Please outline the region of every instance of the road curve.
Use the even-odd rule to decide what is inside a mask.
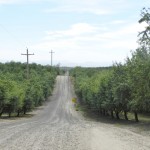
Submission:
[[[50,98],[50,101],[46,103],[43,107],[35,112],[36,113],[33,117],[17,120],[0,120],[0,150],[150,150],[150,138],[137,134],[127,130],[115,127],[112,125],[90,121],[85,120],[79,113],[75,111],[71,100],[74,96],[74,92],[71,84],[70,77],[66,75],[67,76],[58,76],[55,88],[53,94]]]

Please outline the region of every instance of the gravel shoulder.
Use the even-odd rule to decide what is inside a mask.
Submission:
[[[150,136],[136,133],[131,130],[127,128],[122,127],[118,127],[114,125],[103,122],[96,121],[84,118],[80,112],[75,111],[74,107],[71,100],[75,95],[71,83],[70,76],[58,76],[55,88],[53,94],[48,101],[44,106],[40,107],[36,111],[32,112],[33,117],[19,119],[17,120],[0,120],[0,150],[150,150]]]

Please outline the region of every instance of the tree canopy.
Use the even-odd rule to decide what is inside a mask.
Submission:
[[[25,113],[40,105],[51,95],[52,91],[55,81],[56,76],[58,73],[58,68],[47,66],[38,65],[34,63],[30,65],[30,78],[26,80],[26,64],[18,62],[10,62],[5,64],[1,63],[0,64],[0,116],[4,113],[8,113],[10,117],[12,113],[16,113],[18,117],[21,113]]]
[[[80,100],[90,108],[100,112],[103,114],[110,114],[113,118],[115,113],[118,120],[120,112],[124,112],[124,116],[126,120],[128,120],[127,113],[129,112],[133,112],[135,116],[135,120],[138,121],[138,113],[150,113],[150,9],[143,8],[141,12],[141,18],[138,23],[145,23],[146,25],[145,30],[138,34],[138,41],[139,45],[137,49],[132,52],[131,58],[127,58],[124,64],[120,63],[116,63],[111,67],[107,68],[109,69],[104,68],[98,69],[100,68],[80,68],[78,67],[72,70],[72,75],[74,78],[74,84],[76,92]]]

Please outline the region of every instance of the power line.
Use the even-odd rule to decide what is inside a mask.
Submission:
[[[27,79],[29,79],[29,55],[34,55],[34,52],[33,54],[29,54],[28,49],[27,47],[27,53],[25,54],[20,54],[22,55],[26,55],[27,57]]]

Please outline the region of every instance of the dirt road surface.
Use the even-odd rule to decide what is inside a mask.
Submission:
[[[0,119],[0,150],[150,150],[150,138],[146,136],[133,132],[129,130],[117,127],[111,124],[107,124],[88,120],[83,117],[80,113],[75,111],[74,107],[71,101],[71,99],[75,96],[74,93],[69,76],[58,76],[54,92],[50,100],[46,105],[41,107],[36,111],[34,116],[29,118],[24,118],[16,120],[8,120]]]

